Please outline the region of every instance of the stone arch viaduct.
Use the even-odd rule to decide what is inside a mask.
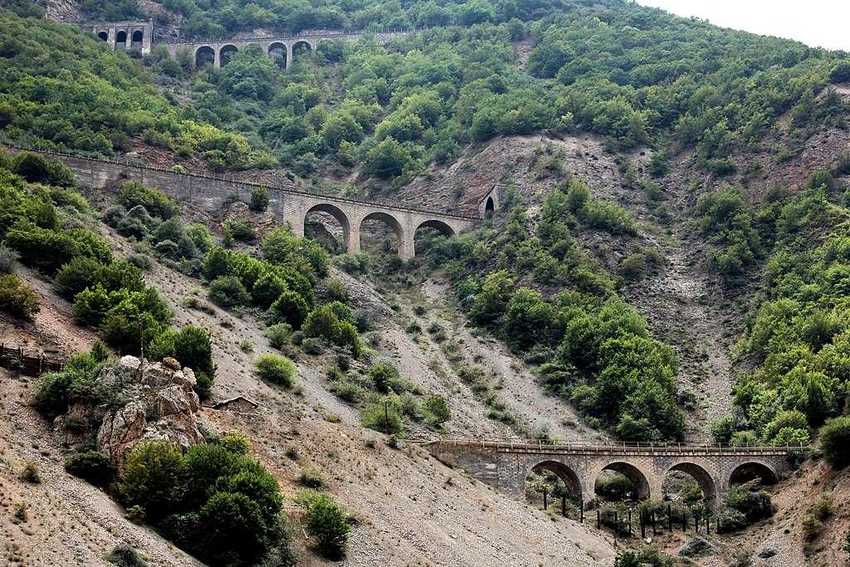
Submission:
[[[197,67],[210,64],[219,69],[235,53],[252,45],[259,47],[263,53],[270,57],[284,69],[288,69],[300,53],[314,51],[322,41],[343,40],[355,40],[368,34],[360,32],[324,31],[306,31],[295,34],[283,34],[275,36],[187,42],[175,41],[164,42],[173,58],[179,50],[186,49],[191,53],[193,65]],[[83,24],[82,28],[106,42],[112,49],[137,50],[144,55],[149,53],[155,43],[153,39],[153,22],[119,22]],[[390,31],[371,34],[379,43],[385,43],[396,37],[407,35],[407,31]]]
[[[199,67],[210,63],[216,68],[220,68],[232,54],[253,45],[257,46],[263,53],[270,57],[282,68],[288,69],[300,53],[314,51],[322,41],[343,40],[354,40],[365,35],[361,33],[324,31],[326,32],[304,32],[297,34],[272,37],[265,37],[183,43],[167,43],[169,51],[174,57],[179,49],[186,49],[191,52],[193,65]],[[395,37],[404,35],[408,32],[385,32],[374,34],[377,42],[384,43]]]
[[[475,478],[516,499],[524,498],[526,480],[531,472],[539,472],[543,469],[553,472],[564,482],[574,497],[586,502],[594,499],[596,481],[603,471],[610,470],[622,473],[632,481],[640,499],[660,499],[663,495],[662,485],[667,474],[676,470],[692,475],[702,489],[707,501],[719,501],[736,482],[758,476],[766,483],[774,483],[791,470],[792,449],[783,447],[739,448],[700,446],[599,446],[580,444],[557,445],[461,440],[439,440],[423,444],[433,455],[448,465],[462,468]]]
[[[420,228],[433,228],[449,236],[473,228],[485,216],[499,208],[499,185],[493,187],[482,196],[475,215],[443,212],[384,202],[310,193],[262,184],[219,177],[181,173],[131,162],[91,158],[49,151],[7,147],[10,151],[39,153],[64,162],[75,174],[81,185],[98,189],[107,188],[122,180],[133,180],[158,188],[179,201],[190,202],[197,208],[214,213],[228,202],[235,200],[249,201],[251,192],[261,186],[269,191],[270,209],[276,218],[288,224],[296,235],[303,236],[305,223],[308,216],[315,213],[324,213],[334,218],[342,229],[344,244],[349,253],[360,252],[360,232],[362,224],[373,219],[382,221],[397,235],[399,256],[406,261],[415,256],[415,235]]]

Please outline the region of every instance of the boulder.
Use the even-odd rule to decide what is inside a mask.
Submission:
[[[97,447],[109,457],[119,473],[123,472],[127,455],[139,442],[152,440],[168,440],[185,449],[205,441],[198,425],[197,416],[200,406],[198,397],[194,390],[196,380],[192,369],[182,369],[175,359],[166,359],[160,363],[143,364],[136,357],[124,357],[114,366],[104,370],[104,378],[107,384],[121,389],[120,399],[127,400],[122,406],[108,411],[101,422],[97,435]]]
[[[712,544],[706,540],[700,537],[694,537],[687,542],[679,551],[679,555],[683,557],[691,558],[707,554],[714,553],[714,548]]]

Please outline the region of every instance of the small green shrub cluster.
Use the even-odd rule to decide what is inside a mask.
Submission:
[[[270,554],[282,554],[286,561],[278,564],[291,565],[295,562],[288,550],[288,539],[281,518],[283,499],[275,479],[263,466],[245,453],[243,444],[208,443],[191,447],[184,455],[176,446],[164,441],[152,441],[139,444],[129,453],[119,493],[126,506],[140,506],[146,519],[179,546],[210,565],[254,565]]]
[[[696,211],[702,231],[716,248],[711,253],[709,259],[710,268],[721,275],[729,285],[737,283],[763,254],[762,240],[758,230],[758,225],[751,212],[752,208],[737,189],[729,188],[702,196],[697,203]]]
[[[307,514],[305,527],[308,535],[315,539],[317,549],[321,555],[329,559],[338,560],[344,556],[351,527],[348,516],[344,509],[338,505],[330,495],[322,493],[312,493],[308,492],[302,494],[299,499]]]
[[[208,397],[215,375],[216,369],[212,356],[212,341],[208,331],[197,326],[189,325],[178,330],[171,328],[167,329],[158,335],[150,344],[145,354],[154,360],[160,360],[167,357],[173,357],[184,367],[190,368],[194,371],[197,382],[196,390],[202,399]]]
[[[179,207],[175,201],[160,191],[131,181],[123,184],[119,189],[118,200],[120,204],[107,210],[103,219],[121,235],[149,243],[153,251],[162,259],[176,263],[175,267],[189,275],[196,276],[200,270],[200,259],[212,246],[214,242],[213,236],[207,227],[201,224],[185,225],[178,217]]]
[[[637,231],[634,219],[625,209],[611,202],[593,198],[587,185],[577,180],[571,180],[568,184],[566,196],[566,201],[570,210],[577,218],[591,227],[606,231],[612,234],[624,234],[635,235]]]
[[[15,274],[7,274],[5,275],[0,275],[0,310],[22,319],[31,320],[40,311],[39,298],[35,291]]]
[[[839,469],[847,467],[850,463],[850,416],[841,416],[830,420],[822,427],[819,433],[820,446],[828,463],[835,469]]]
[[[205,278],[216,285],[211,285],[211,295],[224,306],[232,307],[249,304],[268,310],[271,321],[289,323],[294,329],[299,329],[310,311],[314,298],[313,288],[318,278],[326,275],[328,260],[327,254],[317,244],[295,237],[289,230],[281,228],[269,233],[261,243],[264,259],[255,258],[245,253],[228,250],[220,247],[212,247],[204,258],[202,271]]]
[[[114,401],[117,393],[112,391],[97,379],[105,360],[105,354],[102,348],[98,347],[89,353],[81,353],[71,358],[61,371],[48,373],[41,376],[36,384],[34,392],[34,404],[40,412],[51,418],[65,413],[70,405],[77,402],[93,405],[105,404],[109,405]]]
[[[759,521],[770,517],[774,514],[775,510],[768,492],[755,490],[747,485],[731,487],[724,499],[724,509],[718,513],[718,528],[720,532],[732,532],[742,529]]]
[[[295,379],[297,375],[297,367],[292,361],[285,357],[274,354],[264,354],[259,357],[256,363],[257,374],[264,380],[289,388],[295,384]]]
[[[672,557],[661,554],[655,547],[645,546],[639,550],[626,550],[618,553],[614,563],[615,567],[673,567],[675,563]]]
[[[350,348],[353,356],[358,359],[362,349],[357,329],[354,324],[354,316],[350,309],[343,303],[339,301],[334,301],[314,308],[308,315],[303,326],[303,332],[306,337],[320,337],[332,343]]]

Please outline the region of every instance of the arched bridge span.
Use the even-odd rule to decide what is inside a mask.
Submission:
[[[190,202],[197,208],[215,213],[227,202],[236,198],[249,203],[251,191],[264,186],[269,192],[271,212],[281,221],[288,224],[296,235],[304,236],[305,221],[308,215],[315,212],[330,213],[342,227],[345,246],[349,253],[360,252],[360,232],[362,224],[372,219],[381,219],[395,232],[398,239],[398,252],[401,259],[408,260],[415,256],[414,242],[417,230],[425,227],[434,228],[450,236],[477,226],[481,219],[477,214],[455,213],[416,208],[394,203],[309,193],[289,188],[273,187],[268,185],[219,177],[181,173],[131,162],[92,158],[47,151],[5,146],[13,152],[24,151],[44,154],[64,162],[74,172],[80,184],[94,188],[107,188],[122,180],[136,180],[146,185],[158,188],[178,201]],[[494,187],[485,195],[485,199],[496,193],[498,188]]]
[[[422,444],[443,463],[462,468],[475,478],[516,499],[522,499],[528,474],[543,467],[559,475],[586,503],[594,498],[596,481],[605,470],[614,470],[631,478],[639,499],[661,498],[663,494],[662,484],[666,475],[674,470],[690,474],[701,487],[707,500],[719,501],[745,471],[754,471],[766,482],[775,482],[791,470],[791,458],[798,449],[783,447],[742,448],[679,445],[661,446],[592,445],[578,444],[555,445],[499,441],[439,440]]]

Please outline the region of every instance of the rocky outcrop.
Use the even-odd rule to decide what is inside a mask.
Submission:
[[[79,446],[91,443],[93,436],[99,450],[108,455],[118,470],[122,470],[129,451],[139,443],[148,440],[168,440],[185,449],[204,441],[196,418],[201,405],[195,392],[196,380],[193,370],[183,367],[172,357],[157,363],[143,362],[134,356],[125,356],[116,363],[103,369],[98,377],[99,386],[109,393],[110,403],[97,405],[81,403],[73,405],[67,414],[56,419],[57,432],[70,444]]]
[[[126,401],[123,405],[106,413],[97,434],[97,444],[100,450],[109,456],[119,470],[123,467],[128,453],[137,444],[146,440],[167,440],[175,443],[184,449],[204,441],[199,429],[196,415],[200,407],[198,396],[195,392],[196,379],[192,369],[184,368],[173,358],[166,358],[162,362],[142,365],[140,359],[130,356],[126,356],[104,373],[104,381],[116,387]]]

